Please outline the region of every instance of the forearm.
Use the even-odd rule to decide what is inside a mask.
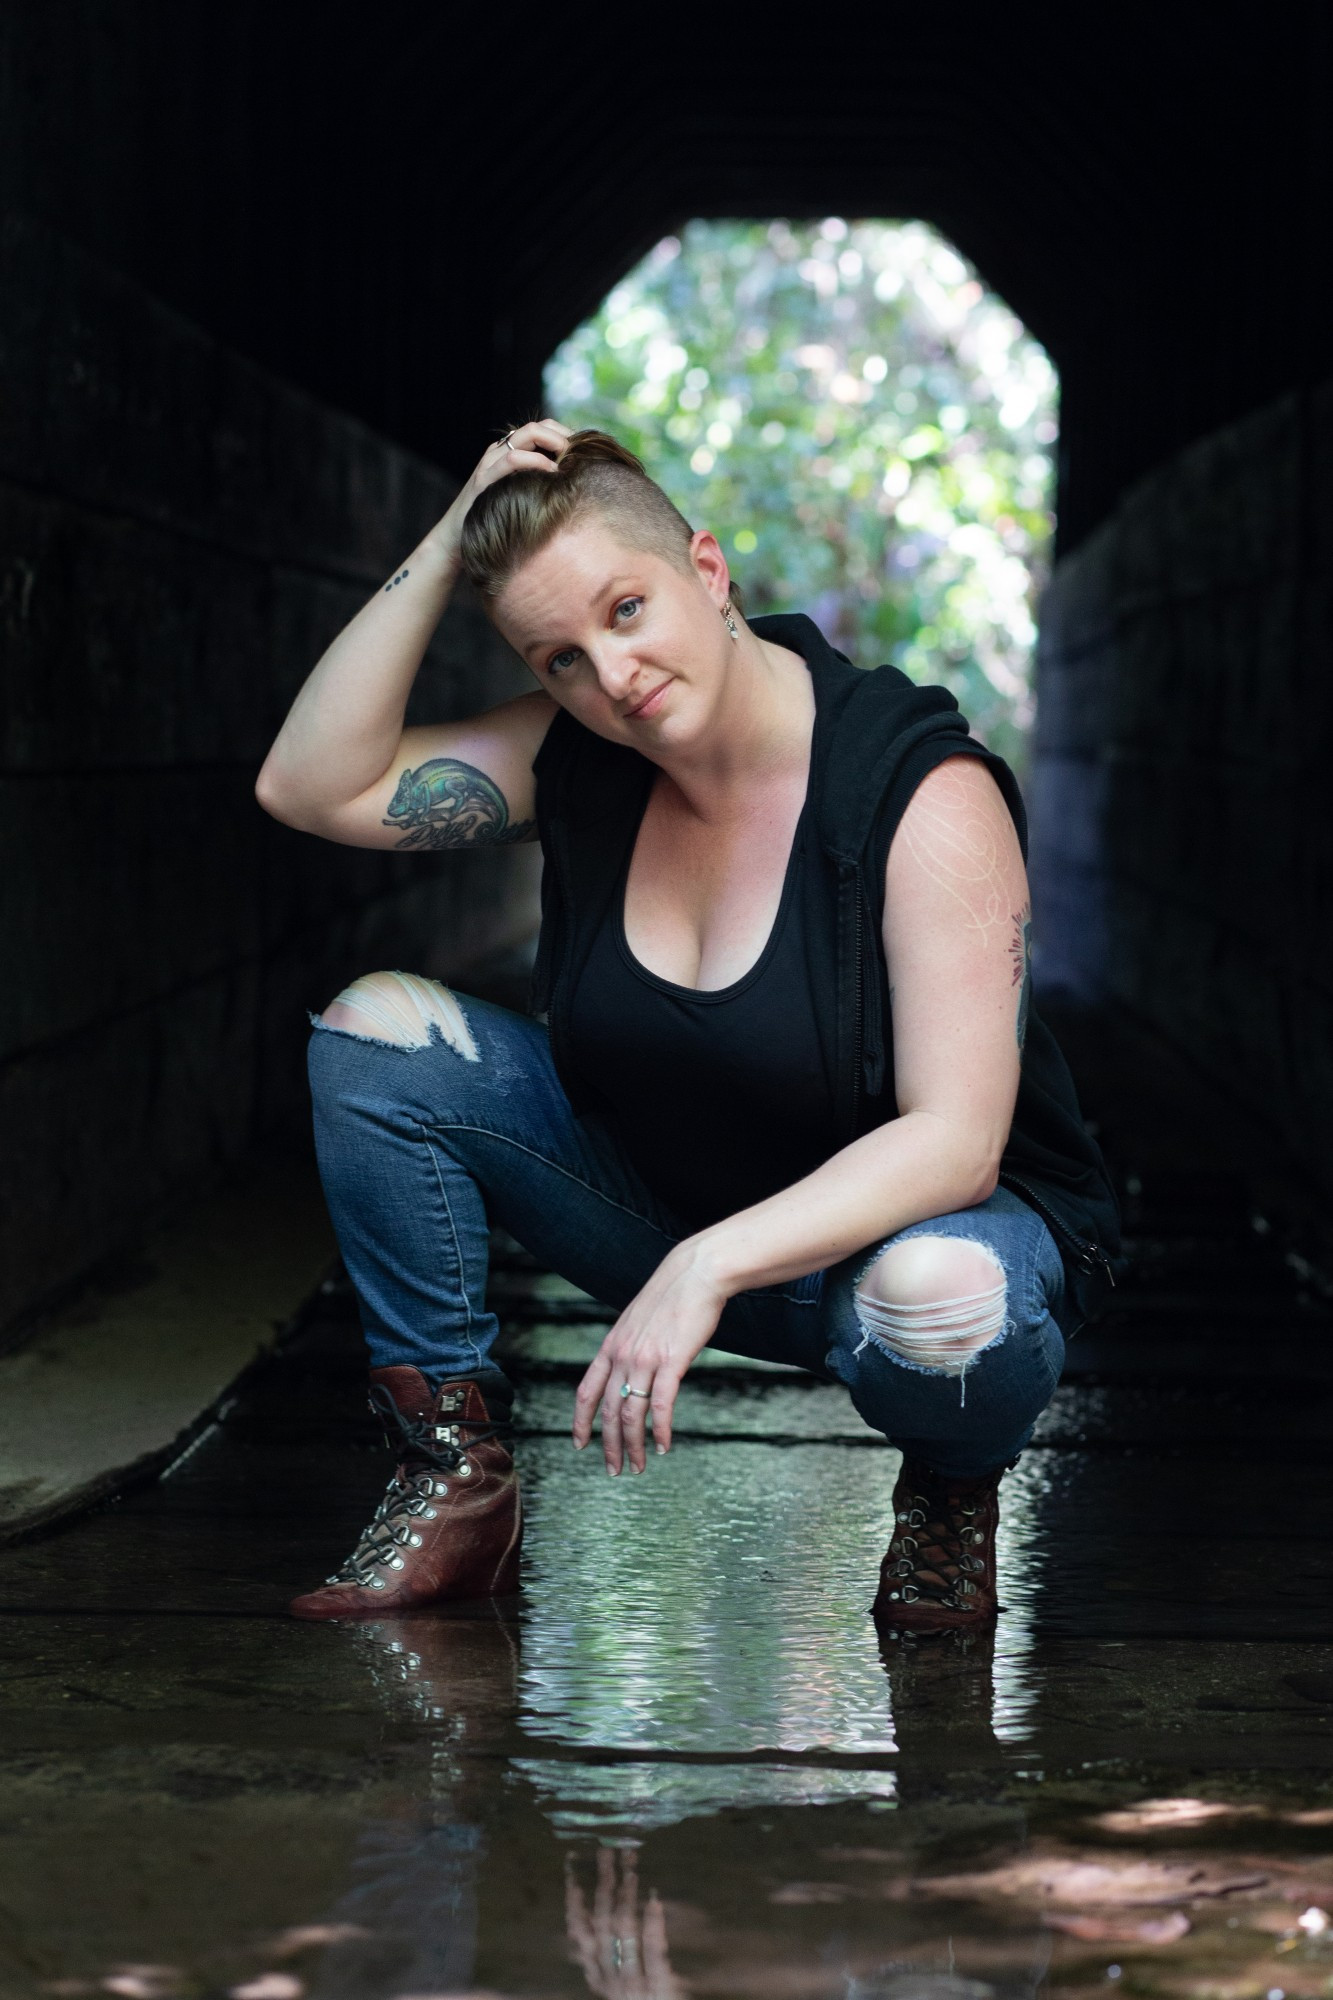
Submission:
[[[256,788],[264,802],[292,816],[316,816],[320,809],[347,803],[381,779],[399,749],[409,692],[459,575],[456,541],[434,529],[416,547],[389,579],[336,637],[309,674],[269,752]]]
[[[929,1112],[914,1110],[851,1142],[802,1181],[688,1238],[688,1249],[729,1296],[754,1287],[782,1283],[825,1267],[916,1222],[983,1201],[995,1188],[995,1163],[984,1156],[975,1136]]]

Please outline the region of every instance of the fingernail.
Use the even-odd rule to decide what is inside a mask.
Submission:
[[[572,1441],[575,1450],[581,1450],[585,1448],[585,1442],[574,1438]]]
[[[614,1477],[618,1475],[619,1468],[612,1466],[607,1466],[608,1476]]]
[[[656,1455],[666,1455],[667,1447],[660,1444],[655,1447]]]

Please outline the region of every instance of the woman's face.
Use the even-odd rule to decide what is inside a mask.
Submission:
[[[728,566],[714,535],[698,530],[690,541],[692,572],[688,575],[657,556],[624,545],[606,521],[594,514],[563,531],[517,571],[491,607],[495,624],[553,698],[598,735],[645,750],[686,744],[707,730],[734,645],[719,613],[728,593]]]

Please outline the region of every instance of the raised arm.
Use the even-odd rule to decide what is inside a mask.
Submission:
[[[255,794],[266,811],[288,824],[344,844],[371,847],[475,846],[531,838],[534,803],[530,764],[557,706],[539,689],[461,722],[405,730],[406,703],[428,646],[458,580],[462,523],[478,492],[515,469],[551,468],[570,431],[550,418],[517,427],[510,445],[490,445],[448,511],[332,642],[303,683],[258,775]]]

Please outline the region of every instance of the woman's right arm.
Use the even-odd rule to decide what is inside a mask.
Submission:
[[[517,427],[510,448],[490,445],[446,515],[332,642],[301,688],[256,780],[256,796],[266,811],[287,824],[341,843],[369,847],[442,847],[488,845],[532,838],[535,800],[531,763],[558,705],[539,689],[462,722],[404,729],[404,715],[413,682],[459,576],[461,525],[477,493],[511,470],[552,467],[569,430],[548,418]]]

